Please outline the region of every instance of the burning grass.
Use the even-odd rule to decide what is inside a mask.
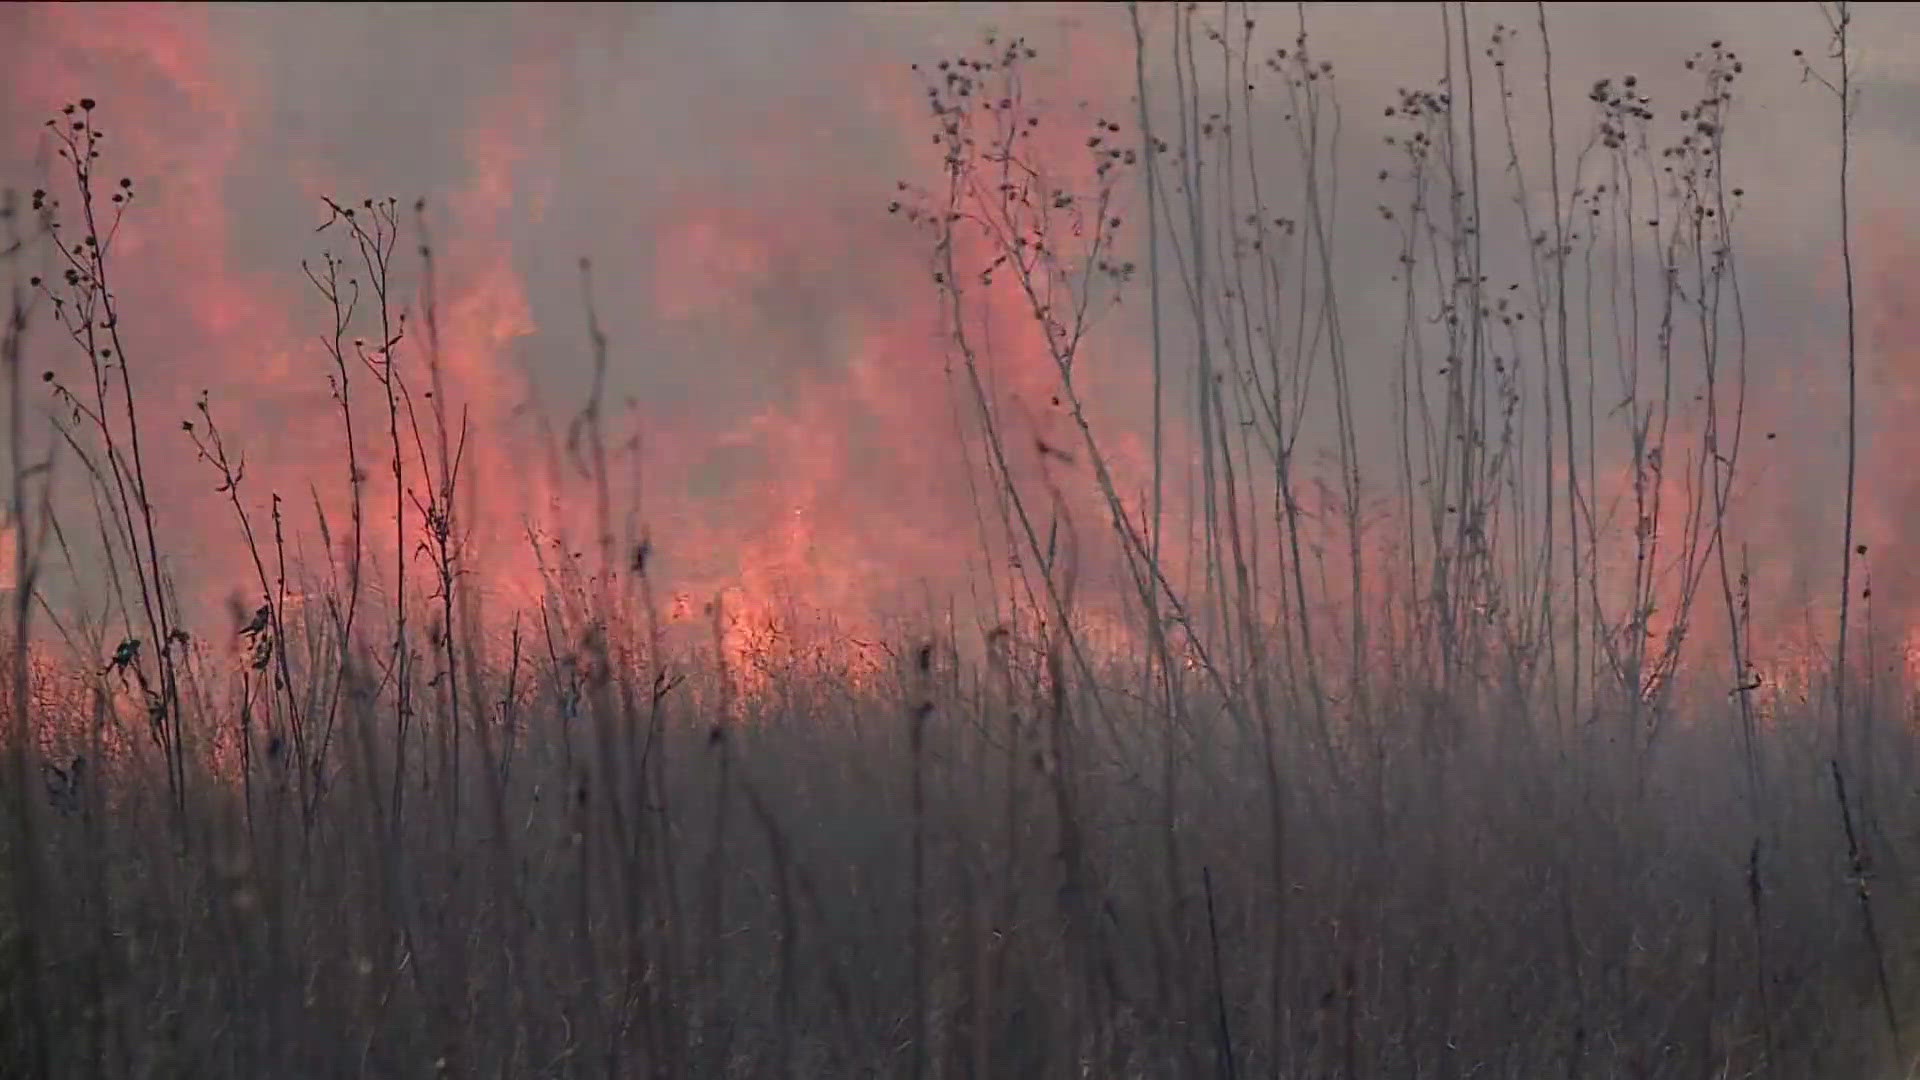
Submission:
[[[556,510],[508,560],[473,508],[491,424],[461,406],[481,352],[523,320],[518,307],[441,302],[440,249],[424,203],[326,201],[325,255],[305,268],[325,313],[320,370],[343,438],[300,506],[247,475],[241,426],[204,394],[186,419],[158,418],[136,385],[150,349],[118,309],[116,243],[139,187],[100,170],[96,103],[79,100],[51,124],[71,185],[7,215],[9,271],[42,244],[60,270],[15,280],[5,345],[12,415],[8,822],[0,868],[0,1071],[23,1075],[1743,1077],[1906,1075],[1911,1058],[1920,751],[1908,634],[1862,622],[1833,658],[1771,597],[1738,533],[1747,346],[1732,225],[1741,197],[1718,173],[1742,59],[1717,41],[1685,62],[1703,88],[1669,143],[1635,77],[1595,83],[1587,144],[1569,155],[1551,125],[1544,193],[1508,105],[1517,30],[1470,31],[1467,8],[1441,8],[1447,81],[1390,105],[1392,282],[1405,302],[1390,466],[1365,448],[1333,264],[1350,243],[1332,197],[1337,72],[1300,31],[1283,50],[1256,51],[1251,10],[1213,26],[1191,7],[1130,20],[1140,55],[1130,115],[1062,117],[1034,100],[1036,50],[1015,38],[922,66],[936,168],[885,195],[926,246],[979,542],[971,592],[903,616],[825,609],[763,567],[738,588],[669,580],[660,557],[695,541],[645,527],[606,397],[613,352],[582,262],[593,379],[539,495]],[[153,435],[177,422],[243,548],[227,626],[176,587],[192,548],[157,519],[149,478],[176,465]],[[1106,419],[1099,325],[1146,291],[1151,434]],[[92,499],[94,538],[55,504],[55,458],[27,444],[28,390],[50,390],[62,479]],[[24,351],[30,315],[64,332],[80,360],[36,385]],[[1515,250],[1489,255],[1480,185],[1514,184]],[[804,567],[818,522],[799,521],[763,547]],[[89,586],[95,609],[53,597],[56,572]],[[1279,135],[1298,157],[1277,175],[1258,140]],[[1613,343],[1569,344],[1583,318],[1611,325]],[[1833,12],[1842,103],[1849,12]],[[858,596],[875,558],[819,598]],[[1147,56],[1170,45],[1174,77],[1149,77]],[[1474,73],[1501,94],[1476,114]]]

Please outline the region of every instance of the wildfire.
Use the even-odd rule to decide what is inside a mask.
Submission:
[[[681,636],[702,641],[715,603],[731,667],[746,672],[805,611],[872,623],[889,614],[940,615],[981,576],[996,581],[984,610],[1011,596],[1010,571],[1050,536],[1074,567],[1080,614],[1124,651],[1138,650],[1122,613],[1138,588],[1112,518],[1144,531],[1154,478],[1137,308],[1102,310],[1118,328],[1071,358],[1071,392],[1033,299],[1009,273],[949,283],[883,210],[896,175],[939,183],[924,78],[906,70],[907,56],[857,49],[845,70],[819,75],[857,125],[818,116],[816,92],[758,99],[735,144],[711,148],[738,171],[670,170],[671,148],[640,145],[634,195],[583,212],[595,250],[547,252],[576,192],[560,169],[561,142],[606,119],[583,106],[569,66],[593,26],[575,22],[532,34],[533,12],[502,16],[530,32],[490,67],[483,94],[393,103],[421,144],[370,157],[299,140],[273,73],[244,63],[247,43],[201,8],[135,7],[32,6],[7,47],[7,164],[46,163],[46,187],[60,191],[39,124],[81,91],[100,98],[108,169],[139,180],[141,197],[114,243],[114,270],[136,352],[127,358],[153,446],[157,526],[193,625],[216,625],[220,597],[261,591],[253,563],[316,563],[266,587],[301,595],[344,580],[346,530],[361,499],[367,595],[390,600],[399,563],[423,590],[436,574],[423,552],[448,474],[456,469],[454,571],[485,598],[481,617],[503,621],[546,602],[559,563],[602,574],[593,552],[604,528],[623,595],[635,595],[627,552],[646,538],[654,615]],[[1834,620],[1805,606],[1835,561],[1792,536],[1797,480],[1759,434],[1792,418],[1754,405],[1728,558],[1744,576],[1755,667],[1815,669],[1800,628]],[[1874,624],[1909,656],[1917,585],[1894,557],[1914,494],[1900,487],[1910,449],[1889,415],[1914,403],[1901,283],[1914,280],[1899,243],[1874,243],[1876,320],[1883,416],[1873,430],[1860,517]],[[1089,20],[1022,90],[1045,121],[1022,138],[1063,187],[1088,192],[1131,126],[1131,39],[1124,20]],[[1634,530],[1661,538],[1661,563],[1643,583],[1647,651],[1656,651],[1689,601],[1670,556],[1699,522],[1680,447],[1701,447],[1698,415],[1675,416],[1673,458],[1639,479],[1610,467],[1592,503],[1652,516],[1608,540],[1601,590],[1618,616],[1635,581]],[[324,194],[347,206],[383,192],[401,196],[392,317],[407,316],[398,341],[379,344],[369,280],[341,230],[314,236]],[[1193,477],[1202,460],[1182,395],[1165,416],[1164,573],[1187,589],[1200,565]],[[322,349],[325,315],[297,266],[324,251],[346,260],[358,290],[348,387],[338,386]],[[594,277],[596,315],[610,330],[603,393],[586,416],[589,356],[578,279],[544,280],[534,269],[582,254],[635,271]],[[202,396],[246,467],[235,507],[171,429]],[[1283,619],[1273,499],[1250,480],[1241,494],[1250,532],[1266,547],[1248,573],[1266,624]],[[1296,497],[1313,523],[1316,590],[1344,598],[1343,508],[1325,491]],[[1360,559],[1369,612],[1409,599],[1394,531],[1371,525]],[[1719,565],[1695,569],[1688,637],[1706,649],[1726,646]],[[1110,207],[1118,244],[1139,247],[1140,196],[1129,186]],[[43,332],[34,359],[79,386],[83,359]],[[998,467],[1031,494],[1031,521],[1017,525],[997,501]],[[391,432],[379,380],[389,367],[406,378],[409,415]],[[958,265],[989,264],[993,238],[968,227],[955,231]],[[975,370],[957,353],[951,294],[959,289]],[[1095,429],[1112,492],[1102,489],[1081,431]],[[353,410],[358,477],[349,474],[341,397]],[[981,429],[991,420],[1009,460],[991,463]],[[250,514],[259,552],[247,548],[236,513]],[[432,287],[416,248],[431,245]],[[1791,390],[1756,382],[1756,399]]]

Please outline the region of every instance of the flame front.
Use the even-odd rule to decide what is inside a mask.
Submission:
[[[723,62],[750,79],[733,94],[691,100],[665,78],[698,76],[686,57],[632,64],[633,25],[512,7],[460,28],[457,46],[486,61],[448,72],[445,56],[419,58],[416,94],[375,97],[346,83],[406,84],[393,58],[432,27],[394,23],[391,38],[368,45],[358,18],[341,12],[298,27],[263,13],[217,20],[204,8],[64,6],[16,8],[5,58],[8,174],[58,190],[39,122],[84,92],[100,99],[109,168],[137,179],[139,198],[113,255],[137,353],[127,358],[156,446],[155,499],[162,534],[192,556],[169,565],[198,625],[212,625],[227,596],[260,591],[233,510],[169,425],[195,416],[200,395],[247,466],[241,500],[265,534],[277,505],[293,561],[338,583],[354,488],[330,363],[316,344],[327,320],[298,264],[353,253],[338,229],[315,236],[321,199],[425,195],[424,235],[405,211],[395,310],[408,316],[397,354],[429,439],[400,448],[409,490],[395,491],[375,372],[350,371],[371,590],[388,587],[398,557],[416,564],[439,424],[459,454],[460,569],[502,617],[547,598],[556,554],[595,572],[598,486],[610,489],[615,569],[647,544],[657,618],[697,642],[717,600],[734,666],[749,667],[755,635],[804,609],[856,623],[895,614],[938,615],[1021,555],[994,517],[992,483],[925,250],[882,211],[897,178],[937,178],[923,90],[906,61],[925,54],[920,20],[841,13],[876,33],[787,78],[743,36]],[[1078,453],[1079,430],[1027,298],[1006,277],[972,291],[990,394],[1017,474],[1060,499],[1046,511],[1074,528],[1089,617],[1116,621],[1133,587],[1088,461],[1051,459],[1038,445]],[[1757,433],[1797,427],[1788,399],[1827,410],[1833,402],[1800,389],[1811,358],[1756,386],[1747,433],[1763,457],[1747,469],[1728,552],[1750,572],[1755,665],[1817,667],[1803,632],[1834,620],[1822,595],[1836,553],[1817,551],[1792,511],[1815,478]],[[1875,625],[1905,641],[1917,587],[1897,555],[1911,511],[1902,416],[1919,392],[1906,352],[1907,219],[1889,210],[1861,239],[1874,283],[1866,295],[1878,398],[1865,459],[1861,519]],[[1078,364],[1075,377],[1128,518],[1144,520],[1154,476],[1138,288]],[[1047,72],[1029,87],[1048,113],[1035,152],[1082,185],[1090,168],[1072,117],[1131,109],[1132,47],[1123,18],[1055,29]],[[1165,417],[1167,577],[1189,581],[1195,541],[1189,477],[1202,456],[1179,389]],[[575,257],[592,257],[594,306],[611,351],[596,424],[607,455],[597,479],[578,440],[593,351]],[[1373,528],[1361,563],[1370,610],[1405,599],[1393,529]],[[1689,496],[1674,469],[1659,478],[1661,534],[1680,529]],[[1683,604],[1663,570],[1653,580],[1650,649]],[[42,327],[33,359],[72,384],[82,368]],[[1140,258],[1139,192],[1127,191],[1119,243]],[[1710,648],[1724,645],[1724,619],[1696,612],[1687,633]],[[1595,503],[1632,503],[1632,475],[1610,473]],[[1303,490],[1309,517],[1338,517],[1336,500]],[[418,246],[432,244],[432,320]],[[835,29],[780,24],[813,46]],[[1319,567],[1327,594],[1341,594],[1343,568]],[[1267,580],[1260,603],[1279,620],[1279,586]],[[1623,562],[1607,567],[1611,593],[1634,577]],[[356,337],[371,337],[364,280]],[[443,389],[427,399],[435,359]]]

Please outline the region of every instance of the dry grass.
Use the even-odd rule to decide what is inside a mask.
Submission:
[[[352,452],[324,478],[352,496],[351,521],[325,523],[335,563],[291,568],[281,506],[251,489],[210,404],[189,430],[249,546],[260,602],[235,651],[185,635],[160,571],[172,552],[145,510],[138,408],[110,301],[113,219],[81,156],[66,208],[35,207],[82,241],[65,281],[16,292],[7,340],[18,544],[0,938],[0,1075],[75,1076],[1752,1077],[1903,1075],[1919,926],[1909,913],[1920,846],[1920,739],[1910,688],[1852,667],[1795,691],[1750,678],[1750,581],[1727,549],[1746,364],[1726,186],[1713,170],[1735,58],[1717,44],[1695,58],[1709,80],[1667,200],[1673,231],[1567,239],[1569,219],[1615,221],[1627,196],[1584,188],[1590,166],[1628,176],[1654,159],[1632,84],[1595,86],[1592,136],[1575,167],[1550,133],[1552,224],[1525,218],[1527,292],[1493,301],[1478,207],[1497,182],[1530,191],[1511,115],[1473,116],[1473,73],[1505,97],[1512,31],[1483,35],[1449,7],[1440,26],[1457,95],[1412,90],[1397,103],[1395,266],[1407,285],[1390,542],[1371,515],[1338,302],[1331,69],[1309,55],[1305,30],[1271,64],[1298,159],[1263,182],[1253,92],[1207,100],[1208,72],[1250,75],[1251,33],[1210,35],[1191,8],[1139,36],[1138,132],[1104,119],[1076,183],[1027,153],[1022,42],[929,68],[944,176],[894,205],[926,230],[983,485],[977,491],[998,619],[898,624],[877,668],[842,640],[791,626],[781,646],[734,654],[717,603],[711,648],[664,643],[648,555],[672,537],[621,536],[600,409],[610,350],[592,309],[595,386],[567,439],[595,519],[579,555],[548,565],[547,603],[522,614],[484,610],[460,563],[466,428],[445,403],[426,226],[390,203],[332,204],[331,253],[308,274],[332,314],[326,362]],[[34,576],[69,550],[19,438],[23,326],[34,294],[92,315],[67,324],[93,375],[59,430],[94,493],[120,623],[60,626],[71,662],[33,663]],[[1074,375],[1090,324],[1140,274],[1151,284],[1155,447],[1150,496],[1129,495]],[[1022,465],[978,312],[992,276],[1035,319],[1076,443]],[[1571,346],[1599,281],[1599,317],[1647,332],[1646,371]],[[1202,470],[1180,490],[1160,415],[1195,385]],[[1662,525],[1610,533],[1596,507],[1602,449],[1621,449],[1631,519]],[[1117,647],[1087,630],[1103,556],[1136,632]],[[423,318],[404,332],[395,250],[411,226],[421,244]],[[1333,448],[1324,474],[1300,465],[1297,425],[1324,403]],[[1150,254],[1117,256],[1123,194],[1144,189]],[[1623,438],[1596,429],[1601,363],[1621,363]],[[1648,272],[1594,270],[1599,241],[1665,253]],[[1726,622],[1730,653],[1685,653],[1692,610]],[[1724,464],[1672,497],[1660,470],[1692,450]],[[1679,420],[1679,369],[1703,379],[1707,421]],[[1175,504],[1192,508],[1192,557],[1176,575]],[[369,468],[390,472],[392,504],[363,493]],[[1603,579],[1603,556],[1627,551],[1632,571]],[[90,149],[90,104],[64,145]],[[321,582],[297,615],[291,580]],[[1177,72],[1149,86],[1148,51]],[[1856,628],[1855,655],[1886,647]]]

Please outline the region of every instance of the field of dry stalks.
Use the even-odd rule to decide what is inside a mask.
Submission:
[[[306,275],[331,320],[319,329],[344,451],[312,477],[351,511],[315,522],[244,474],[245,429],[208,401],[186,419],[143,412],[140,368],[164,348],[118,307],[116,241],[152,213],[97,135],[103,106],[78,98],[47,127],[62,185],[7,203],[12,550],[0,948],[0,1076],[239,1076],[1789,1078],[1908,1076],[1918,1058],[1920,739],[1904,674],[1881,662],[1902,640],[1866,618],[1852,516],[1835,524],[1821,645],[1782,662],[1737,533],[1748,386],[1737,181],[1720,175],[1745,61],[1716,41],[1685,61],[1699,99],[1658,111],[1630,77],[1597,81],[1585,100],[1555,99],[1550,8],[1517,30],[1441,5],[1448,79],[1393,100],[1377,209],[1398,249],[1352,247],[1337,186],[1338,69],[1279,13],[1281,49],[1258,45],[1251,12],[1119,8],[1141,50],[1135,98],[1110,117],[1051,110],[1029,96],[1048,59],[1017,38],[919,64],[937,167],[875,194],[927,256],[988,570],[968,603],[859,630],[801,615],[750,625],[716,599],[694,640],[666,636],[654,555],[677,538],[631,529],[598,387],[566,430],[586,530],[542,563],[543,600],[503,611],[465,557],[468,426],[445,384],[429,215],[396,201],[334,201]],[[194,547],[154,524],[151,478],[178,468],[203,472],[251,556],[232,627],[200,617],[172,583]],[[1124,295],[1153,406],[1143,455],[1124,456],[1079,363]],[[1374,261],[1400,298],[1388,357],[1361,357],[1336,266]],[[1850,145],[1852,11],[1828,8],[1835,49],[1796,61]],[[1009,351],[1041,363],[1061,446],[1031,436],[1000,394]],[[1373,446],[1355,406],[1367,378],[1392,383],[1393,445]],[[1855,373],[1847,158],[1832,171],[1847,272],[1848,401]],[[108,601],[80,617],[42,590],[59,576]],[[622,362],[588,299],[596,374]],[[294,532],[325,531],[320,565],[298,565]]]

